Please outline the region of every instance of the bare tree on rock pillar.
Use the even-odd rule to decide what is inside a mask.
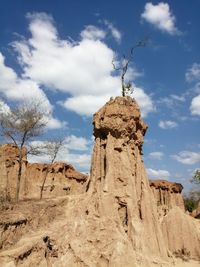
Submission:
[[[130,52],[128,56],[127,56],[124,54],[121,61],[118,67],[114,59],[113,58],[112,63],[114,70],[119,71],[120,71],[121,84],[122,94],[123,97],[127,95],[128,93],[132,93],[133,90],[132,85],[130,81],[126,82],[125,77],[126,75],[130,64],[133,60],[133,54],[135,50],[136,49],[140,47],[145,47],[147,43],[148,39],[149,38],[146,38],[140,41],[130,49]]]

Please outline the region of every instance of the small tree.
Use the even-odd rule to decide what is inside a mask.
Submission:
[[[18,150],[19,156],[19,165],[17,177],[16,196],[15,198],[17,202],[19,199],[20,185],[22,173],[23,156],[25,152],[24,147],[27,143],[33,139],[41,134],[44,128],[47,123],[47,114],[43,111],[40,110],[39,103],[27,103],[22,105],[19,105],[15,108],[11,109],[7,112],[1,112],[0,117],[0,126],[1,134],[6,138],[12,141]]]
[[[50,159],[50,164],[53,164],[64,142],[64,140],[62,139],[56,139],[48,141],[42,146],[42,150],[45,151],[45,155],[46,153],[49,157]],[[42,199],[44,188],[47,177],[49,170],[49,165],[47,165],[47,166],[44,178],[42,184],[40,192],[40,199]]]
[[[130,81],[126,82],[125,76],[126,76],[128,69],[128,68],[130,64],[133,60],[133,54],[135,50],[136,49],[140,47],[145,47],[147,43],[148,39],[149,38],[145,38],[145,39],[138,42],[135,46],[131,47],[129,55],[127,56],[124,54],[121,61],[119,65],[121,65],[118,67],[113,58],[112,63],[114,70],[120,71],[121,84],[122,94],[123,97],[127,95],[128,93],[132,93],[133,89]]]
[[[200,186],[200,169],[196,170],[192,179],[191,182]]]

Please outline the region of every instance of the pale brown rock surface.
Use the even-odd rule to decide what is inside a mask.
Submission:
[[[77,194],[85,192],[85,189],[87,182],[88,177],[85,175],[77,171],[69,164],[64,163],[60,162],[56,162],[52,164],[32,163],[28,163],[26,156],[26,150],[24,149],[23,165],[22,172],[20,192],[19,199],[39,199],[41,189],[44,179],[46,179],[43,192],[43,198],[47,198],[51,197],[62,196],[70,194]],[[16,184],[18,168],[18,156],[19,154],[17,148],[13,145],[10,144],[6,145],[1,145],[0,148],[0,194],[2,198],[13,199],[15,198],[16,190]]]
[[[163,217],[162,224],[162,228],[165,240],[168,247],[170,251],[174,254],[182,254],[194,259],[200,260],[200,225],[198,221],[182,211],[179,207],[174,207],[168,212],[166,216]]]
[[[185,211],[184,203],[182,194],[181,194],[183,187],[180,183],[171,182],[164,180],[149,180],[149,183],[157,203],[157,206],[158,212],[160,216],[164,215],[172,208],[176,206],[180,208],[183,211]]]
[[[62,267],[152,267],[176,266],[172,254],[174,250],[166,233],[171,227],[165,217],[171,218],[171,209],[167,215],[163,217],[162,223],[158,220],[157,205],[146,175],[142,157],[142,149],[143,139],[147,126],[141,118],[138,106],[134,100],[129,97],[118,97],[105,104],[94,116],[94,129],[95,143],[93,152],[90,179],[85,188],[85,192],[80,194],[71,194],[60,198],[23,202],[6,209],[2,214],[0,223],[1,227],[1,243],[0,261],[3,267],[27,266]],[[192,252],[195,258],[198,254],[198,240],[191,235],[190,243],[194,241],[194,246]],[[183,247],[182,239],[177,239],[175,250]],[[180,212],[177,220],[181,221],[184,214],[182,210],[177,208]],[[194,233],[198,234],[198,229],[194,227]],[[180,227],[179,234],[184,234]],[[14,218],[10,215],[14,212]]]

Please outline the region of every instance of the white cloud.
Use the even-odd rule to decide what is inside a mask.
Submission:
[[[72,135],[69,136],[65,138],[65,142],[64,142],[67,149],[73,150],[82,151],[88,150],[90,145],[91,145],[91,140],[89,140],[83,137],[79,137]]]
[[[186,81],[191,82],[200,80],[200,64],[196,63],[192,63],[194,64],[187,70],[185,75]]]
[[[0,114],[8,114],[10,112],[10,108],[4,101],[0,100]]]
[[[52,90],[59,90],[69,95],[63,103],[64,107],[74,111],[81,115],[91,115],[95,111],[112,96],[120,95],[121,89],[120,77],[113,74],[113,70],[112,61],[115,56],[114,51],[107,46],[103,41],[104,36],[104,32],[98,28],[91,25],[85,28],[81,33],[82,38],[78,43],[70,40],[61,40],[59,37],[52,19],[45,14],[35,14],[29,15],[30,22],[29,29],[31,33],[31,38],[13,43],[13,46],[18,53],[18,59],[21,64],[24,71],[23,76],[26,79],[30,79],[38,84],[44,85]],[[145,116],[150,112],[154,110],[152,99],[146,94],[142,88],[136,88],[134,93],[137,100],[141,106],[142,111]]]
[[[29,101],[34,98],[34,100],[40,102],[47,109],[51,111],[52,107],[44,92],[42,91],[36,83],[29,79],[20,79],[12,68],[6,66],[5,64],[5,60],[4,56],[0,53],[0,92],[5,95],[8,99],[13,100],[20,101],[29,100]]]
[[[49,129],[62,129],[66,127],[67,126],[67,122],[65,121],[60,121],[60,120],[56,118],[50,117],[47,124],[46,128]]]
[[[169,178],[170,174],[167,170],[157,170],[149,168],[147,169],[147,173],[149,177],[149,178],[164,179],[165,179]]]
[[[169,121],[165,121],[161,120],[159,123],[159,127],[163,129],[171,129],[177,127],[178,125],[176,122],[168,120]]]
[[[143,89],[135,86],[133,86],[134,90],[133,92],[133,96],[139,104],[140,106],[141,112],[143,117],[145,117],[149,114],[148,113],[155,111],[155,107],[151,98],[151,97],[146,94]]]
[[[163,152],[156,151],[154,152],[149,153],[149,157],[153,159],[160,160],[163,158],[164,154]]]
[[[91,156],[90,152],[91,140],[89,140],[83,137],[79,137],[72,135],[69,136],[65,138],[62,146],[56,158],[56,162],[57,161],[65,162],[71,164],[77,169],[81,171],[88,172],[89,172],[90,168]],[[33,163],[34,162],[49,162],[50,158],[48,154],[48,150],[44,153],[39,156],[35,156],[29,155],[28,158],[29,162]],[[37,146],[41,146],[43,145],[43,141],[34,141],[30,144]],[[83,153],[84,151],[88,151],[87,153]]]
[[[200,117],[200,95],[197,96],[193,98],[190,106],[190,110],[192,115],[199,115]]]
[[[52,129],[61,128],[66,126],[66,122],[62,122],[57,119],[52,117],[53,107],[49,101],[46,95],[36,82],[28,78],[20,78],[13,69],[5,65],[5,60],[4,56],[0,53],[0,92],[8,99],[13,101],[22,102],[26,102],[31,104],[32,102],[36,103],[41,110],[42,110],[49,115],[46,118],[48,121],[46,129]],[[5,102],[4,107],[5,109],[5,104],[9,108]]]
[[[105,25],[107,26],[111,33],[114,39],[119,43],[121,42],[121,37],[122,39],[121,32],[115,27],[114,26],[111,22],[108,21],[108,20],[104,20]]]
[[[200,162],[200,153],[198,152],[186,151],[182,151],[180,152],[176,155],[172,155],[172,159],[173,158],[179,162],[183,164],[190,165]]]
[[[155,27],[159,29],[172,35],[179,34],[180,34],[180,32],[175,26],[175,20],[176,20],[175,16],[171,13],[170,8],[168,3],[165,3],[161,2],[155,5],[149,2],[145,5],[144,11],[141,16],[142,18],[151,24]]]
[[[70,97],[63,103],[63,105],[65,108],[73,111],[80,115],[82,115],[89,116],[93,114],[109,100],[110,96],[111,95],[103,95],[99,96],[91,95],[82,95],[78,96]]]
[[[92,25],[88,25],[88,27],[87,25],[83,31],[82,31],[80,35],[81,35],[82,39],[99,40],[104,39],[106,35],[106,32],[105,31],[98,28]]]

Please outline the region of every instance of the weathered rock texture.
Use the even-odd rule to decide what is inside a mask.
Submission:
[[[0,195],[2,199],[14,199],[16,193],[17,175],[19,167],[18,161],[19,163],[19,155],[18,150],[15,145],[9,144],[10,145],[5,144],[7,145],[0,145]],[[27,161],[26,154],[26,150],[24,149],[23,157],[22,170],[22,175],[23,177],[24,173],[26,167]]]
[[[182,211],[179,207],[174,207],[168,212],[166,216],[163,217],[162,224],[162,229],[166,243],[170,251],[175,255],[183,256],[187,256],[188,258],[192,258],[200,260],[200,225],[198,221]]]
[[[40,194],[41,188],[45,178],[45,183],[43,193],[43,198],[55,197],[56,196],[61,196],[69,194],[78,194],[84,192],[86,186],[87,176],[75,170],[71,165],[59,162],[51,164],[28,163],[26,156],[26,150],[24,150],[23,164],[20,191],[20,199],[36,199],[40,198]],[[11,200],[15,198],[16,190],[16,184],[18,168],[18,156],[19,154],[17,148],[13,145],[1,145],[0,148],[0,194],[2,198]]]
[[[161,208],[166,209],[166,211],[169,210],[174,207],[177,206],[184,211],[185,211],[183,198],[181,194],[183,187],[180,183],[171,182],[163,180],[149,180],[149,183],[157,203],[158,209]]]
[[[137,103],[129,97],[124,98],[118,97],[109,102],[94,115],[94,134],[96,142],[94,147],[91,174],[91,186],[90,190],[96,203],[95,213],[100,217],[109,218],[113,225],[113,230],[120,230],[117,243],[122,243],[122,236],[124,244],[119,255],[114,247],[111,248],[116,254],[118,261],[130,257],[130,254],[140,254],[149,259],[162,257],[164,260],[167,255],[166,249],[162,239],[162,235],[157,217],[156,207],[146,175],[145,169],[141,155],[142,151],[143,137],[148,127],[141,118],[139,109]],[[129,265],[133,266],[134,263],[129,259]],[[129,250],[130,245],[134,251]]]
[[[138,106],[134,100],[129,97],[118,97],[111,100],[94,115],[94,129],[95,143],[93,153],[90,180],[87,184],[85,193],[77,195],[73,194],[57,199],[38,201],[34,206],[38,207],[38,213],[30,214],[23,209],[17,219],[9,220],[9,208],[4,214],[0,223],[2,227],[2,236],[8,236],[0,243],[3,249],[0,255],[0,261],[3,267],[27,266],[62,267],[121,267],[172,266],[172,261],[168,256],[168,250],[175,251],[185,245],[177,238],[178,246],[172,247],[171,240],[175,231],[165,218],[171,218],[173,208],[162,219],[162,225],[158,219],[157,206],[147,178],[142,158],[142,147],[143,139],[147,126],[141,118]],[[190,242],[194,242],[193,256],[198,257],[198,239],[191,235]],[[180,211],[177,217],[179,224],[185,217],[183,211],[177,207]],[[27,224],[35,231],[23,235]],[[168,228],[173,234],[168,236]],[[180,227],[179,234],[184,234]],[[16,239],[12,233],[16,231]],[[13,213],[18,208],[13,207]],[[6,229],[10,228],[10,235]],[[18,225],[15,229],[12,224]],[[198,230],[194,229],[196,235]]]

